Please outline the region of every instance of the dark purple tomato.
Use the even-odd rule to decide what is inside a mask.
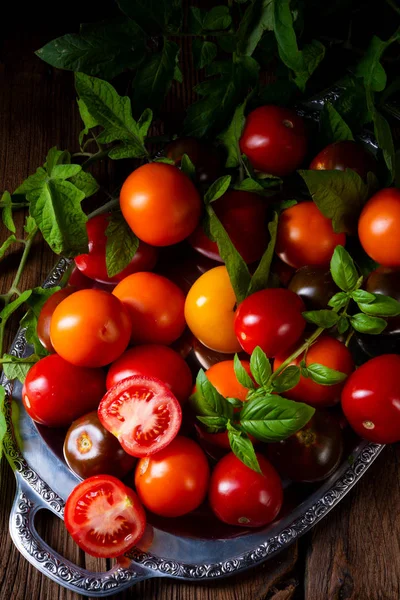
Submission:
[[[313,160],[310,165],[310,170],[339,170],[343,171],[348,168],[356,171],[364,179],[369,171],[376,172],[376,161],[372,154],[360,144],[349,140],[332,143],[324,148]]]
[[[333,295],[340,291],[333,280],[329,270],[325,267],[311,266],[304,266],[296,271],[291,280],[288,287],[302,298],[307,310],[315,310],[326,309],[329,301]]]
[[[223,169],[222,158],[218,150],[210,144],[192,137],[188,137],[175,140],[168,145],[165,152],[166,157],[174,160],[175,165],[179,167],[183,155],[187,154],[195,166],[195,178],[197,183],[211,183],[217,179],[221,174]]]

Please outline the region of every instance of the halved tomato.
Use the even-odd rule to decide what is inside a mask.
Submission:
[[[98,475],[87,479],[75,487],[66,502],[64,518],[67,530],[79,547],[91,555],[96,557],[109,558],[119,556],[133,547],[144,534],[146,523],[146,515],[141,503],[135,492],[113,476],[105,475]]]
[[[165,447],[174,439],[178,432],[182,421],[182,412],[179,402],[166,385],[160,379],[142,376],[133,376],[119,382],[108,391],[101,401],[98,410],[99,420],[106,429],[116,436],[125,451],[133,456],[140,457],[152,455]]]

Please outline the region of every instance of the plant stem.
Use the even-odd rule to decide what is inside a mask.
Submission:
[[[73,154],[72,153],[72,158],[79,157],[93,157],[94,155],[93,153],[87,152],[77,152]]]
[[[354,334],[354,329],[351,329],[347,337],[345,342],[345,346],[348,347],[349,344],[351,339]]]
[[[88,215],[88,219],[94,218],[93,217],[108,211],[115,207],[119,204],[119,198],[114,198],[109,201],[97,209],[93,211]]]
[[[309,348],[313,343],[326,329],[320,326],[302,345],[285,360],[271,376],[268,384],[278,377],[277,376],[299,356]]]
[[[110,150],[111,149],[107,149],[98,152],[94,154],[88,153],[81,153],[81,155],[85,155],[89,156],[88,160],[85,161],[82,166],[82,169],[85,170],[92,164],[98,160],[100,160],[103,158],[107,157]]]
[[[395,4],[394,0],[386,0],[387,4],[398,14],[400,15],[400,8]]]

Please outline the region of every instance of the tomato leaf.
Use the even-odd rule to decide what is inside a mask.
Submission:
[[[232,19],[229,13],[229,7],[220,5],[222,6],[215,6],[209,11],[206,14],[202,25],[204,30],[222,30],[227,28],[231,25]]]
[[[231,175],[226,175],[221,177],[211,184],[204,197],[204,201],[207,203],[213,202],[221,197],[228,189],[231,182]]]
[[[337,324],[339,317],[337,313],[331,310],[325,309],[320,310],[312,311],[307,311],[302,313],[303,317],[309,322],[314,324],[320,327],[326,328],[330,328]]]
[[[1,460],[3,449],[3,441],[7,431],[7,426],[5,418],[5,402],[6,392],[3,386],[0,385],[0,460]]]
[[[345,306],[348,301],[349,297],[348,293],[344,292],[339,292],[336,294],[329,300],[328,305],[329,306],[333,308],[337,311],[341,308]]]
[[[376,294],[372,301],[368,299],[368,302],[356,300],[360,310],[367,315],[385,317],[392,317],[400,315],[400,303],[395,299],[391,297],[380,294]],[[371,294],[373,296],[375,295]]]
[[[233,407],[216,389],[208,379],[204,371],[200,369],[196,379],[196,392],[189,398],[196,415],[210,417],[225,417],[229,419],[233,417]]]
[[[231,122],[227,129],[223,133],[219,135],[219,139],[224,146],[227,152],[227,157],[225,165],[228,168],[236,168],[240,163],[241,157],[241,153],[239,145],[240,137],[241,137],[245,122],[245,117],[244,113],[247,103],[247,99],[237,107],[235,111]]]
[[[2,208],[2,220],[7,229],[12,233],[16,234],[16,228],[13,220],[12,211],[12,199],[10,193],[7,191],[5,191],[2,196],[0,200],[0,208]]]
[[[249,438],[246,435],[239,431],[228,423],[228,437],[232,452],[233,452],[240,461],[255,472],[262,474],[253,445]]]
[[[373,105],[373,100],[368,101],[368,102],[372,116],[374,127],[374,133],[379,147],[382,152],[389,174],[387,183],[390,184],[393,182],[395,170],[395,150],[391,128],[388,122],[378,110]],[[367,100],[370,95],[371,94],[367,94]]]
[[[85,135],[88,135],[89,130],[97,126],[98,124],[96,120],[90,113],[86,105],[82,99],[78,98],[77,101],[80,114],[82,120],[84,124],[84,129],[80,132],[79,137],[79,143],[81,146]]]
[[[238,28],[237,35],[237,54],[252,55],[261,39],[264,32],[268,30],[273,32],[274,26],[274,2],[271,0],[253,0],[246,9]]]
[[[320,124],[321,144],[325,146],[332,143],[345,140],[354,140],[354,138],[350,128],[336,109],[328,102],[326,102],[320,114]]]
[[[4,354],[0,360],[0,364],[2,364],[4,373],[6,377],[10,380],[18,379],[22,383],[24,383],[26,377],[31,367],[39,361],[40,357],[36,355],[31,355],[27,357],[23,358],[18,358],[12,355]]]
[[[22,305],[28,300],[32,293],[32,290],[26,290],[12,302],[8,304],[1,310],[0,315],[0,323],[5,321]]]
[[[347,374],[341,372],[327,367],[323,365],[316,363],[311,364],[307,365],[307,376],[313,381],[321,385],[334,385],[342,382],[347,378]]]
[[[361,81],[353,76],[346,76],[340,82],[340,95],[334,103],[334,107],[350,127],[352,131],[360,131],[364,125],[372,120],[371,114],[367,105],[365,87]]]
[[[107,273],[110,278],[115,276],[126,268],[133,258],[139,246],[139,240],[130,228],[121,213],[112,213],[110,217],[108,225],[105,232],[107,237],[106,250],[106,261]]]
[[[173,33],[178,31],[182,22],[182,11],[181,0],[135,0],[133,3],[132,0],[117,0],[117,3],[122,11],[131,19],[135,21],[146,32],[150,34],[157,33]]]
[[[387,77],[384,69],[380,62],[382,54],[391,42],[382,40],[374,34],[367,49],[357,66],[355,72],[356,77],[363,77],[365,87],[377,92],[383,91],[386,87]]]
[[[137,122],[137,123],[139,130],[140,136],[144,139],[145,139],[147,135],[153,119],[153,113],[151,109],[147,108],[142,112],[142,113]]]
[[[237,354],[235,354],[234,359],[234,370],[236,378],[241,385],[248,389],[255,389],[256,387],[254,382],[245,369],[242,364]]]
[[[217,47],[215,43],[211,42],[198,38],[194,38],[192,41],[192,48],[194,65],[196,69],[201,69],[208,65],[213,61],[217,54]]]
[[[273,218],[268,225],[268,230],[270,234],[270,240],[266,249],[253,275],[252,275],[247,293],[248,296],[267,287],[270,275],[270,271],[276,243],[278,224],[279,217],[276,211],[273,214]]]
[[[282,393],[291,389],[295,387],[299,383],[300,379],[300,368],[294,365],[290,365],[284,369],[282,373],[277,376],[273,381],[273,388],[274,392],[278,393]]]
[[[227,418],[223,417],[209,417],[197,416],[196,418],[204,425],[205,425],[209,433],[217,433],[225,430],[228,422]]]
[[[362,313],[358,313],[350,317],[350,322],[353,328],[357,331],[361,333],[365,333],[375,335],[377,335],[383,332],[387,325],[387,322],[383,319],[378,317],[372,316],[367,315]]]
[[[272,371],[270,363],[266,355],[258,345],[253,351],[250,358],[250,366],[251,372],[256,382],[261,386],[268,386],[270,376]]]
[[[85,198],[90,197],[98,191],[100,186],[94,177],[90,173],[86,171],[80,170],[78,173],[70,178],[70,182],[79,190],[85,194]]]
[[[339,288],[346,292],[352,292],[357,288],[358,278],[358,274],[353,259],[343,246],[337,246],[335,249],[330,262],[330,269],[333,280]]]
[[[0,259],[3,257],[10,246],[17,241],[17,239],[15,235],[13,234],[6,238],[6,239],[0,247]]]

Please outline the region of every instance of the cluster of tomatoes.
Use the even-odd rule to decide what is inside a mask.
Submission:
[[[38,337],[50,354],[30,369],[23,388],[23,404],[34,422],[50,427],[68,428],[63,450],[68,465],[82,480],[66,502],[65,519],[68,530],[82,548],[95,556],[117,557],[135,545],[144,533],[146,520],[144,508],[162,517],[178,517],[197,509],[208,495],[211,511],[226,524],[260,528],[276,518],[284,501],[280,474],[296,481],[318,481],[330,475],[340,463],[343,447],[341,420],[319,409],[306,427],[286,440],[256,452],[262,475],[248,468],[230,451],[227,432],[211,433],[193,419],[187,401],[193,390],[193,376],[189,364],[194,354],[214,387],[224,396],[245,402],[248,390],[236,380],[232,354],[241,351],[242,365],[250,375],[249,355],[258,345],[278,368],[307,335],[303,310],[326,308],[330,297],[338,291],[329,273],[329,262],[336,246],[346,244],[346,234],[333,232],[332,224],[311,201],[303,201],[283,211],[279,222],[274,269],[284,287],[264,290],[250,295],[237,307],[234,291],[216,244],[208,238],[201,223],[202,203],[198,189],[211,182],[221,173],[221,159],[216,149],[193,139],[174,141],[166,152],[176,165],[152,162],[135,170],[122,185],[120,200],[122,215],[141,242],[130,264],[113,279],[107,276],[106,251],[108,215],[99,215],[88,221],[89,253],[75,258],[76,268],[67,287],[53,294],[43,307],[38,323]],[[257,109],[248,116],[240,145],[255,169],[283,177],[302,165],[307,151],[307,131],[301,118],[290,110],[270,106]],[[268,243],[268,199],[255,193],[229,190],[212,205],[239,253],[250,267],[260,259]],[[400,192],[389,189],[380,192],[366,204],[359,222],[361,243],[372,258],[389,267],[399,266]],[[382,410],[364,411],[365,403],[360,407],[360,389],[373,406],[381,387],[389,396],[395,386],[392,370],[400,357],[384,358],[384,382],[381,367],[363,374],[361,368],[349,378],[345,390],[344,411],[356,430],[376,441],[381,428]],[[312,161],[310,169],[355,169],[363,178],[374,166],[374,158],[353,141],[330,145]],[[348,375],[354,371],[354,360],[342,340],[325,334],[296,362],[319,363]],[[324,386],[302,376],[298,384],[284,395],[321,409],[339,402],[343,384]],[[187,153],[195,165],[195,184],[178,167],[183,154]],[[391,270],[369,276],[371,291],[375,291],[385,277],[394,282]],[[398,428],[399,415],[387,427]],[[393,417],[394,408],[386,410],[385,418]]]

